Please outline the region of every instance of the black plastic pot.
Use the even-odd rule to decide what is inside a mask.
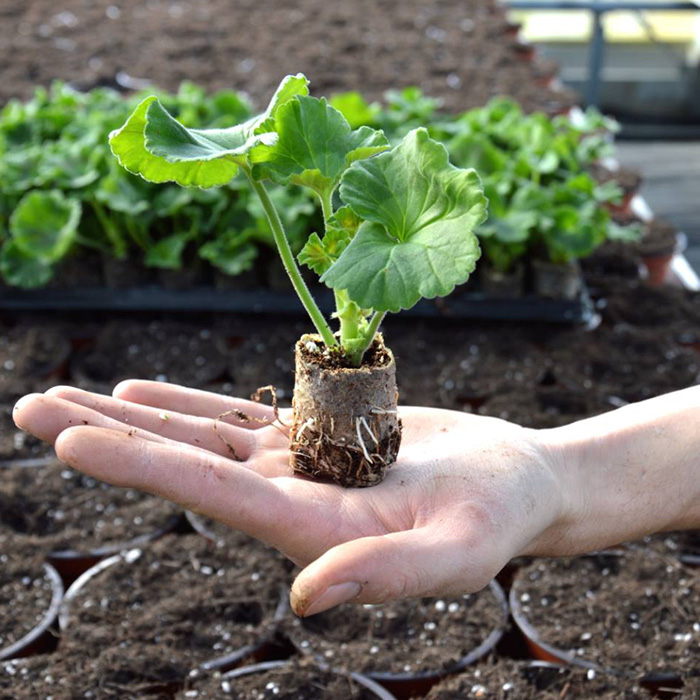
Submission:
[[[41,621],[27,634],[13,644],[0,649],[0,661],[24,657],[43,652],[50,648],[51,636],[48,630],[57,618],[64,594],[64,587],[60,576],[54,567],[49,564],[45,563],[44,568],[46,575],[52,586],[52,600]]]
[[[535,258],[532,262],[534,290],[537,295],[544,298],[562,300],[573,300],[580,294],[583,287],[583,282],[579,266],[575,261],[564,264],[557,264]]]
[[[485,266],[482,270],[481,281],[483,291],[487,296],[497,299],[518,299],[522,297],[524,292],[524,287],[525,269],[523,263],[517,263],[511,272],[506,273],[501,272],[489,266]]]

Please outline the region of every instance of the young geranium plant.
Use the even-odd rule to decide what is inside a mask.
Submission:
[[[476,171],[451,166],[446,149],[421,128],[411,131],[392,149],[382,131],[365,126],[353,130],[341,113],[325,101],[308,95],[308,80],[301,74],[284,78],[263,114],[228,129],[187,129],[168,114],[156,97],[148,97],[138,106],[122,128],[110,135],[111,149],[125,168],[153,182],[171,182],[204,188],[227,185],[239,172],[247,177],[260,200],[286,270],[318,333],[304,335],[297,344],[293,423],[291,429],[291,462],[295,472],[349,486],[368,486],[379,482],[396,458],[400,442],[394,357],[377,331],[386,313],[410,308],[421,299],[446,295],[470,277],[480,253],[474,229],[486,218],[486,200]],[[319,309],[301,275],[279,216],[264,183],[309,188],[318,197],[323,211],[324,230],[310,235],[297,260],[310,268],[334,291],[339,331],[335,333]]]

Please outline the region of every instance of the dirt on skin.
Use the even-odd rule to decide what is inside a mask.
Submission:
[[[560,666],[534,666],[530,663],[512,661],[508,659],[497,658],[487,662],[469,667],[459,674],[450,677],[433,687],[427,695],[426,700],[578,700],[595,698],[599,700],[650,700],[649,694],[629,681],[609,674],[588,673],[584,670]]]
[[[78,649],[95,659],[94,681],[128,679],[128,686],[153,685],[182,681],[190,670],[205,662],[227,656],[248,645],[256,645],[272,635],[276,626],[275,615],[283,594],[288,591],[289,579],[281,559],[272,551],[242,534],[225,542],[213,543],[198,535],[164,538],[142,550],[141,555],[130,563],[123,561],[109,568],[85,584],[68,606],[69,620],[61,641],[61,650]]]
[[[381,334],[376,338],[359,367],[355,367],[344,353],[325,346],[319,335],[303,335],[295,346],[296,371],[293,405],[294,411],[290,437],[290,461],[294,472],[317,480],[330,481],[346,487],[365,487],[381,483],[388,468],[395,463],[401,440],[401,423],[397,414],[396,368],[392,353],[385,346]]]
[[[257,673],[253,673],[230,679],[215,677],[187,684],[188,689],[177,694],[174,700],[219,700],[230,697],[239,700],[376,700],[377,695],[359,684],[346,674],[321,670],[317,665],[307,659],[292,659],[286,665]]]
[[[346,604],[307,618],[289,620],[286,631],[297,649],[325,663],[367,674],[378,673],[410,674],[443,672],[453,667],[488,638],[491,632],[505,624],[503,607],[488,587],[479,593],[439,599],[429,598],[399,601],[377,606]]]
[[[174,504],[137,490],[113,487],[56,462],[44,467],[14,467],[0,468],[0,533],[9,533],[21,538],[25,546],[45,552],[52,552],[69,549],[86,553],[97,548],[112,546],[116,551],[123,545],[136,538],[172,528],[179,517],[180,511]]]
[[[635,677],[658,673],[669,673],[681,676],[695,672],[700,654],[700,569],[685,567],[674,557],[661,555],[651,550],[637,550],[618,555],[606,555],[537,561],[518,573],[512,588],[524,614],[544,642],[563,650],[572,650],[577,658]]]
[[[1,538],[0,543],[0,625],[0,652],[17,642],[34,629],[44,618],[50,608],[53,596],[53,589],[51,581],[43,567],[41,556],[34,556],[22,546],[22,542],[12,538]]]
[[[379,99],[385,90],[415,85],[442,101],[448,110],[462,110],[483,104],[493,95],[513,95],[529,110],[562,111],[578,101],[571,92],[543,85],[542,75],[549,73],[549,67],[540,68],[511,36],[504,9],[494,2],[441,0],[429,4],[415,0],[356,0],[334,4],[320,0],[301,0],[291,5],[270,0],[241,0],[233,4],[225,0],[120,0],[63,0],[58,4],[49,0],[5,0],[0,7],[0,65],[4,66],[0,105],[12,97],[28,97],[34,85],[61,79],[84,89],[97,85],[115,86],[117,73],[123,86],[135,84],[128,76],[173,90],[184,80],[193,80],[210,89],[234,88],[248,92],[261,109],[283,76],[291,72],[304,71],[311,79],[315,95],[359,89],[371,99]]]

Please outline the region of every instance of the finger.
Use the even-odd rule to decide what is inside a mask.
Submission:
[[[96,426],[134,435],[150,441],[174,445],[178,443],[165,437],[125,424],[86,407],[54,397],[49,397],[43,394],[31,394],[21,398],[14,407],[13,418],[19,428],[34,435],[44,441],[53,444],[63,430],[76,426]]]
[[[177,441],[205,449],[220,455],[242,461],[247,460],[253,452],[257,442],[255,433],[215,419],[186,415],[173,410],[166,411],[153,407],[85,391],[71,387],[59,386],[46,391],[46,395],[59,398],[84,406],[128,425],[132,425]]]
[[[483,588],[497,571],[491,573],[485,570],[465,545],[442,538],[427,528],[417,529],[358,539],[341,544],[331,549],[303,570],[293,584],[290,599],[295,613],[301,616],[313,615],[345,602],[379,603],[406,598],[472,592]]]
[[[210,516],[273,545],[294,519],[298,508],[302,506],[291,499],[270,480],[229,459],[189,447],[149,442],[122,432],[89,426],[81,426],[62,431],[56,442],[56,451],[59,458],[70,466],[111,484],[144,490],[172,501],[187,509]]]
[[[206,418],[215,418],[220,416],[221,420],[236,426],[254,430],[263,427],[266,423],[272,423],[275,419],[273,408],[260,403],[166,383],[142,380],[126,380],[117,385],[113,391],[113,396],[131,402]]]

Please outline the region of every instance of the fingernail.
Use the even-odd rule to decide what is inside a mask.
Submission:
[[[330,586],[316,598],[308,603],[304,606],[298,606],[298,614],[303,617],[307,617],[324,611],[336,606],[350,601],[358,596],[362,588],[360,584],[355,582],[348,582]]]

